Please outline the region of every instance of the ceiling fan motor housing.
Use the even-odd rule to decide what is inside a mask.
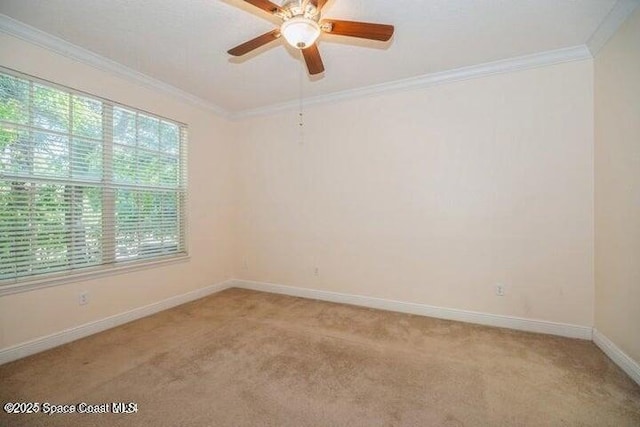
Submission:
[[[310,0],[286,0],[281,8],[280,17],[285,21],[297,17],[301,17],[318,22],[320,18],[320,11]]]

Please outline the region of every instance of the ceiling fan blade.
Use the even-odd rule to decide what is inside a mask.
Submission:
[[[330,20],[323,20],[320,25],[323,30],[328,33],[337,35],[354,37],[382,41],[388,41],[394,33],[394,27],[391,25],[371,23],[350,21],[334,20],[328,19]]]
[[[324,71],[324,66],[318,49],[315,43],[307,48],[301,50],[306,63],[309,73],[309,74],[313,75],[321,73]]]
[[[246,42],[237,46],[233,48],[228,51],[229,54],[235,56],[241,56],[246,54],[262,46],[279,38],[280,37],[280,33],[278,29],[272,31],[264,34]]]
[[[327,1],[328,0],[310,0],[310,4],[311,2],[318,10],[322,10]]]
[[[244,0],[244,1],[253,5],[265,11],[270,13],[274,13],[280,11],[280,6],[277,5],[268,0]]]

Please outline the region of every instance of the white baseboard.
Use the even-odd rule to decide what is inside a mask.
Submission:
[[[640,385],[640,364],[632,359],[604,335],[595,328],[593,328],[593,342],[615,363],[637,383]]]
[[[165,300],[102,319],[0,350],[0,365],[65,344],[70,342],[171,308],[234,287],[353,305],[471,323],[567,337],[591,340],[615,363],[635,381],[640,385],[640,365],[627,355],[605,336],[594,328],[583,326],[455,309],[342,293],[289,286],[270,283],[232,279],[169,298]]]
[[[515,317],[439,307],[421,304],[326,291],[295,287],[269,283],[243,280],[230,280],[230,285],[234,287],[320,300],[347,304],[432,317],[478,324],[553,335],[590,340],[592,339],[592,327]]]
[[[10,347],[0,349],[0,365],[92,335],[159,312],[233,287],[353,305],[438,318],[538,333],[591,340],[615,363],[636,382],[640,385],[640,364],[632,359],[599,331],[591,327],[509,316],[448,308],[356,295],[246,280],[231,279],[122,313],[52,334]]]
[[[230,287],[232,281],[228,280],[210,286],[192,291],[141,307],[59,332],[0,350],[0,365],[71,342],[76,340],[156,313],[221,291]]]

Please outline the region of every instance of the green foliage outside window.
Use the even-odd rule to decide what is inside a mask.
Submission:
[[[181,208],[184,202],[183,161],[181,150],[181,128],[174,123],[96,99],[0,72],[0,280],[168,254],[184,252]]]

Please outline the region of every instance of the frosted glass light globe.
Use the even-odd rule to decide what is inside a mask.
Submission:
[[[285,21],[282,25],[280,31],[281,33],[290,45],[298,49],[304,49],[312,45],[316,41],[320,34],[320,28],[317,22],[311,19],[300,16]]]

